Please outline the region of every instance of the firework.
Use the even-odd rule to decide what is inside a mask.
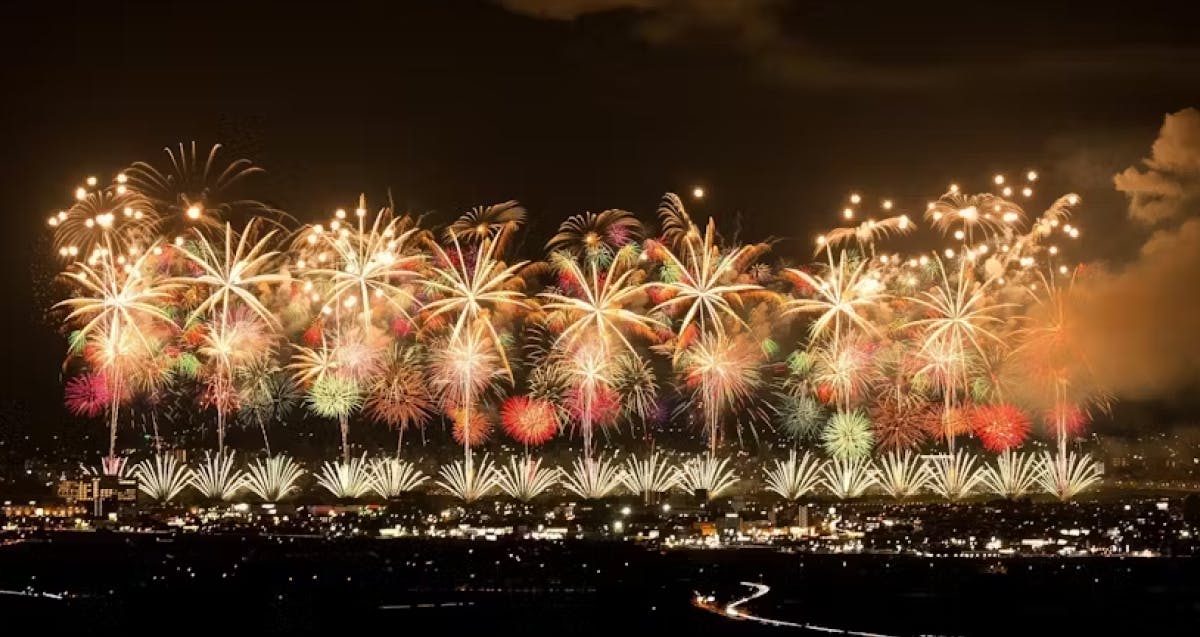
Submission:
[[[348,435],[348,417],[361,406],[363,401],[361,388],[352,380],[332,375],[327,375],[314,382],[310,389],[306,401],[311,411],[321,417],[338,420],[343,454],[343,465],[350,463]]]
[[[1044,471],[1043,461],[1035,455],[1006,450],[997,456],[995,464],[985,467],[981,483],[991,493],[1007,499],[1015,499],[1023,497],[1029,493],[1041,482]]]
[[[393,458],[391,459],[375,459],[370,462],[371,487],[373,491],[383,498],[396,498],[407,492],[413,491],[429,478],[412,464]]]
[[[819,402],[809,395],[793,395],[786,393],[780,393],[776,395],[778,400],[773,409],[779,417],[778,421],[783,431],[797,441],[809,440],[817,437],[826,420],[825,412]]]
[[[501,420],[505,431],[511,438],[525,445],[539,445],[547,441],[557,433],[560,425],[556,410],[551,402],[527,396],[515,396],[507,399],[501,409]]]
[[[822,446],[831,457],[844,459],[859,458],[865,458],[870,452],[874,444],[874,438],[869,418],[862,411],[846,412],[839,411],[833,414],[823,430],[821,436]]]
[[[317,483],[337,499],[357,499],[374,490],[376,483],[376,477],[364,453],[360,458],[352,458],[339,462],[324,462],[321,467],[321,471],[316,475]]]
[[[1074,452],[1053,454],[1049,452],[1044,452],[1041,471],[1038,478],[1039,483],[1044,492],[1053,495],[1062,501],[1069,500],[1101,481],[1103,477],[1103,467],[1088,454],[1078,454]]]
[[[285,281],[286,276],[271,270],[280,253],[269,249],[276,231],[269,231],[255,242],[257,230],[252,219],[239,235],[230,224],[225,224],[222,242],[214,245],[205,234],[197,233],[194,247],[183,251],[184,257],[199,270],[199,274],[173,279],[175,283],[207,289],[208,293],[192,312],[191,319],[207,313],[215,313],[222,325],[228,320],[232,307],[241,304],[269,325],[278,326],[278,320],[255,294],[257,287]]]
[[[718,497],[730,490],[739,480],[733,469],[727,466],[729,462],[728,458],[718,459],[710,454],[690,459],[678,468],[677,482],[682,489],[693,494],[704,490],[710,500]]]
[[[1009,404],[979,405],[971,410],[970,417],[973,432],[981,441],[986,449],[999,453],[1018,447],[1024,442],[1030,430],[1030,421],[1019,408]]]
[[[574,259],[562,258],[553,259],[555,264],[565,277],[569,278],[578,296],[571,296],[555,292],[545,292],[539,295],[543,300],[543,310],[549,312],[562,312],[569,320],[554,345],[570,348],[581,339],[597,342],[606,349],[611,340],[618,339],[630,353],[636,353],[635,348],[625,335],[625,331],[632,330],[652,335],[652,329],[663,325],[648,315],[628,309],[633,302],[643,297],[647,286],[642,281],[642,271],[632,267],[634,253],[631,246],[620,251],[602,274],[592,261],[587,273]]]
[[[630,422],[640,421],[644,423],[651,418],[658,405],[659,388],[653,368],[647,360],[634,353],[628,353],[617,358],[612,371],[612,389],[619,397],[622,416]]]
[[[67,382],[65,392],[65,404],[70,412],[78,416],[95,417],[104,411],[111,403],[111,398],[106,377],[102,374],[96,373],[88,373],[73,378]]]
[[[508,495],[526,504],[559,483],[559,471],[549,467],[542,467],[541,460],[525,455],[519,460],[515,457],[510,457],[508,466],[502,468],[498,476],[498,485]]]
[[[631,212],[617,209],[609,209],[598,214],[590,212],[571,216],[560,225],[558,232],[546,245],[546,249],[553,252],[559,251],[575,256],[583,255],[590,261],[603,261],[610,258],[624,246],[640,239],[643,234],[643,226]]]
[[[968,242],[974,242],[977,232],[986,238],[1003,234],[1021,221],[1025,215],[1023,210],[1019,205],[1000,196],[989,193],[975,194],[967,194],[953,187],[937,200],[928,205],[925,214],[926,219],[931,222],[932,226],[944,234],[954,234],[955,238]]]
[[[925,467],[928,477],[928,485],[931,490],[948,500],[955,501],[968,496],[983,479],[985,472],[982,467],[977,467],[978,457],[960,449],[952,454],[940,455],[929,460]]]
[[[465,502],[473,502],[485,496],[499,484],[500,475],[493,464],[485,454],[477,465],[467,461],[455,461],[451,464],[442,466],[439,473],[442,479],[435,483],[453,496]]]
[[[877,461],[875,472],[878,483],[884,491],[897,500],[901,500],[915,495],[921,491],[929,480],[929,474],[920,460],[913,452],[907,450],[902,452],[896,451],[891,451]]]
[[[156,214],[156,229],[163,234],[182,234],[182,229],[193,227],[211,229],[220,226],[221,219],[236,211],[263,212],[269,210],[262,203],[249,200],[225,200],[225,191],[246,178],[265,171],[246,159],[237,159],[225,165],[219,158],[220,144],[213,145],[203,162],[194,141],[187,145],[180,143],[177,149],[164,148],[171,166],[164,171],[144,162],[135,162],[126,173],[130,190],[138,193],[150,203]]]
[[[401,219],[392,218],[390,209],[380,211],[369,228],[364,225],[365,201],[361,200],[357,212],[358,223],[357,232],[335,233],[313,227],[304,236],[318,238],[311,243],[318,243],[331,249],[336,258],[317,262],[327,267],[319,267],[306,271],[309,277],[328,282],[326,294],[334,303],[351,304],[360,308],[364,331],[371,328],[372,306],[373,300],[383,300],[403,317],[411,320],[408,310],[416,301],[412,293],[403,283],[418,278],[417,267],[424,262],[424,254],[411,250],[409,241],[420,232],[416,227],[403,231],[398,230]]]
[[[270,503],[278,502],[299,490],[298,482],[305,472],[291,457],[284,455],[278,455],[257,460],[249,464],[247,470],[245,478],[245,486],[263,500]]]
[[[762,289],[760,285],[733,281],[740,264],[747,260],[752,253],[748,246],[740,246],[723,252],[715,243],[715,221],[711,218],[702,240],[689,232],[682,244],[682,258],[661,245],[656,251],[675,277],[671,282],[651,284],[665,290],[671,296],[654,307],[652,311],[685,311],[677,329],[681,334],[694,324],[698,325],[702,334],[712,330],[724,335],[724,319],[746,328],[745,321],[734,312],[733,304],[740,303],[740,295]]]
[[[657,452],[652,452],[642,459],[634,457],[627,458],[623,475],[623,483],[629,491],[636,494],[641,494],[648,501],[655,494],[668,492],[679,484],[679,471],[667,462]]]
[[[783,461],[776,460],[774,468],[765,470],[766,483],[767,489],[790,501],[795,501],[814,491],[820,481],[820,473],[826,463],[808,452],[798,457],[796,451],[792,449],[787,460]]]
[[[189,484],[198,491],[206,498],[212,500],[231,501],[243,485],[245,474],[235,468],[233,453],[213,453],[209,452],[198,468],[190,472]]]
[[[813,367],[811,379],[828,403],[833,403],[841,411],[849,411],[852,406],[863,398],[878,378],[872,350],[869,344],[857,337],[848,337],[818,348],[813,357]]]
[[[454,440],[468,448],[481,445],[490,438],[492,430],[492,423],[488,416],[478,410],[455,409],[453,413],[452,436]]]
[[[284,422],[300,402],[301,398],[298,388],[293,379],[274,366],[260,366],[243,370],[239,398],[240,407],[238,415],[242,421],[256,423],[262,433],[265,450],[269,457],[271,453],[270,443],[267,434],[267,423],[273,421]]]
[[[818,278],[802,270],[789,269],[785,272],[815,292],[812,298],[801,297],[789,300],[785,306],[784,314],[814,314],[818,317],[810,324],[809,331],[813,341],[829,337],[835,344],[849,329],[854,328],[866,333],[875,333],[876,329],[868,319],[868,312],[876,308],[885,297],[883,284],[868,271],[868,262],[862,261],[855,265],[848,260],[847,254],[843,249],[836,264],[830,251],[827,277]]]
[[[449,237],[459,238],[467,242],[483,242],[490,239],[500,242],[503,236],[512,232],[524,222],[526,215],[526,210],[515,201],[511,201],[485,206],[477,206],[461,216],[445,231]]]
[[[918,355],[925,363],[918,373],[927,376],[942,394],[944,408],[943,415],[948,417],[952,412],[958,393],[969,387],[968,374],[972,357],[982,357],[986,345],[1003,347],[1003,342],[994,329],[1002,322],[993,314],[1007,306],[1000,304],[988,304],[984,292],[987,284],[977,286],[966,270],[967,261],[963,260],[954,283],[948,276],[945,266],[939,263],[941,285],[909,300],[925,312],[927,317],[911,321],[907,327],[916,329],[922,337]],[[947,420],[946,438],[952,453],[954,438]]]
[[[852,458],[842,458],[834,456],[821,470],[822,484],[829,492],[839,499],[852,499],[862,496],[866,491],[877,482],[876,473],[868,459],[862,457]]]
[[[601,455],[595,458],[579,458],[573,462],[571,471],[560,468],[560,478],[564,487],[571,492],[582,498],[589,499],[600,499],[614,492],[625,480],[625,472],[618,463]]]
[[[884,238],[894,235],[906,235],[916,228],[907,215],[898,215],[880,220],[868,219],[864,221],[857,226],[837,228],[830,231],[818,238],[815,254],[824,249],[829,250],[854,240],[860,251],[868,250],[874,255],[876,242]]]
[[[443,315],[456,315],[450,337],[452,342],[464,332],[473,332],[480,328],[490,337],[505,373],[511,378],[512,372],[493,319],[495,313],[529,308],[522,292],[513,288],[521,282],[516,273],[528,263],[523,261],[511,266],[506,266],[496,258],[497,242],[485,238],[472,260],[468,260],[456,234],[452,232],[451,237],[455,255],[450,255],[437,243],[428,243],[435,254],[434,266],[426,270],[430,273],[422,281],[423,285],[441,296],[426,304],[425,309],[427,324]]]
[[[679,363],[684,372],[684,381],[692,391],[692,402],[702,408],[705,416],[710,455],[715,455],[720,432],[720,418],[723,411],[742,405],[761,384],[758,353],[745,340],[714,333],[704,335],[700,340],[685,351]]]
[[[168,503],[175,499],[189,484],[189,471],[186,466],[178,462],[173,455],[156,455],[137,464],[132,471],[138,482],[138,489],[154,500],[161,503]]]
[[[67,210],[60,211],[49,219],[49,224],[54,230],[54,243],[60,257],[66,259],[81,259],[93,265],[107,256],[134,257],[153,243],[155,216],[147,201],[137,193],[120,184],[88,192]]]
[[[127,462],[129,458],[113,456],[107,456],[102,458],[99,465],[90,466],[80,465],[80,469],[83,475],[90,476],[115,476],[125,478],[132,477],[136,477],[133,472],[135,467]]]
[[[430,392],[429,384],[424,376],[423,359],[418,349],[393,347],[385,365],[386,370],[370,387],[364,405],[364,411],[372,418],[382,422],[398,431],[397,450],[399,454],[404,432],[411,427],[424,428],[435,410],[434,398]]]

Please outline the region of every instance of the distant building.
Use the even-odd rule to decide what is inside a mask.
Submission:
[[[117,476],[86,476],[76,480],[66,479],[60,481],[57,491],[58,496],[68,505],[83,505],[88,507],[93,517],[100,518],[119,511],[124,507],[133,505],[137,498],[137,481],[132,478],[124,478]]]

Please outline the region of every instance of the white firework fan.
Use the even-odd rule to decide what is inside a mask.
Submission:
[[[178,462],[174,456],[160,455],[144,460],[134,468],[133,473],[138,482],[138,489],[155,500],[164,503],[169,502],[176,498],[188,485],[189,471],[186,466]]]
[[[1057,455],[1045,451],[1042,462],[1043,468],[1039,476],[1039,482],[1044,492],[1054,495],[1062,501],[1070,500],[1080,493],[1090,488],[1103,478],[1103,466],[1091,458],[1090,454],[1081,454],[1061,452]]]
[[[393,458],[379,459],[371,461],[369,470],[371,487],[381,498],[396,498],[404,493],[412,491],[429,479],[414,464]]]
[[[895,499],[900,500],[917,494],[926,486],[929,480],[929,474],[919,457],[911,451],[898,452],[893,450],[887,454],[876,463],[877,480],[882,489]]]
[[[233,452],[219,453],[208,452],[204,461],[198,468],[190,471],[189,484],[198,491],[207,499],[228,501],[233,499],[244,484],[245,474],[234,467],[234,456]]]
[[[128,458],[117,456],[105,456],[101,461],[99,465],[87,466],[80,464],[80,469],[84,476],[115,476],[125,478],[135,477],[133,471],[134,467],[128,464]]]
[[[700,490],[706,490],[708,499],[713,499],[725,493],[740,480],[732,469],[727,467],[729,459],[718,459],[708,454],[700,457],[691,459],[680,467],[677,474],[679,485],[690,494]]]
[[[299,490],[298,481],[305,473],[304,469],[290,457],[286,455],[279,455],[257,460],[249,465],[244,481],[247,488],[266,502],[277,502]]]
[[[641,494],[648,499],[652,494],[667,492],[679,485],[679,473],[677,469],[664,461],[658,453],[653,452],[643,459],[632,457],[628,458],[625,463],[625,470],[623,476],[623,483],[630,492]]]
[[[591,499],[597,499],[605,497],[617,489],[623,483],[625,473],[620,465],[602,455],[595,458],[585,459],[581,458],[574,461],[570,472],[560,468],[561,480],[565,488],[582,498]]]
[[[498,476],[498,484],[501,489],[510,496],[526,504],[559,483],[559,473],[555,468],[541,466],[541,460],[525,455],[519,460],[515,457],[510,457],[508,466],[501,469]]]
[[[982,467],[976,467],[979,457],[959,449],[952,455],[941,455],[930,460],[926,466],[929,488],[941,496],[953,502],[969,495],[983,479],[985,473]]]
[[[867,458],[844,458],[834,457],[821,469],[822,485],[838,499],[848,499],[860,497],[877,481],[875,471]]]
[[[356,499],[370,492],[373,487],[373,476],[364,453],[362,457],[352,458],[348,461],[330,462],[326,461],[322,464],[321,471],[317,476],[317,483],[338,499]]]
[[[1032,491],[1039,483],[1046,470],[1043,461],[1035,455],[1006,450],[996,458],[996,464],[984,467],[982,484],[987,491],[1003,498],[1012,499],[1023,497]]]
[[[826,463],[807,451],[802,456],[798,456],[796,451],[792,449],[786,461],[775,460],[775,467],[765,471],[767,489],[788,500],[794,501],[813,491],[820,483],[820,473]]]
[[[499,476],[494,464],[485,455],[478,464],[467,464],[462,460],[457,460],[448,465],[442,466],[439,472],[441,479],[435,483],[455,497],[466,502],[473,502],[485,496],[498,484]]]

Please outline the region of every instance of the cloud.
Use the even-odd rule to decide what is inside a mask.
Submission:
[[[859,88],[909,91],[995,82],[1079,82],[1091,78],[1144,79],[1151,77],[1167,83],[1194,83],[1200,50],[1192,44],[1151,46],[1138,42],[1095,45],[1095,41],[1108,42],[1114,38],[1102,32],[1087,40],[1087,45],[1065,43],[1057,36],[1036,33],[1002,55],[969,43],[956,47],[948,37],[933,57],[922,53],[930,38],[938,39],[948,29],[960,28],[956,16],[899,16],[895,20],[917,20],[912,48],[896,38],[872,36],[907,25],[894,25],[896,13],[872,11],[870,15],[859,15],[777,0],[492,0],[509,11],[543,20],[570,21],[608,13],[630,17],[636,36],[652,44],[698,45],[724,49],[740,55],[764,76],[791,85],[822,89]],[[840,15],[843,20],[865,19],[867,26],[855,24],[836,39],[830,39],[831,15]]]
[[[1187,214],[1195,214],[1200,203],[1200,110],[1189,108],[1167,115],[1158,137],[1152,146],[1150,157],[1142,160],[1143,167],[1130,167],[1113,177],[1115,188],[1129,197],[1129,213],[1132,218],[1152,225]]]
[[[1200,191],[1200,111],[1190,108],[1168,115],[1148,158],[1142,161],[1143,168],[1131,167],[1115,176],[1115,188],[1131,196],[1129,211],[1131,218],[1159,226],[1140,246],[1135,258],[1119,269],[1093,268],[1093,273],[1081,279],[1071,308],[1090,362],[1101,379],[1120,399],[1172,398],[1187,390],[1200,389],[1200,293],[1200,198],[1195,197]]]

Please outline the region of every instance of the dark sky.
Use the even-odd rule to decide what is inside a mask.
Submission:
[[[62,345],[32,309],[31,264],[51,259],[38,245],[47,213],[68,203],[72,188],[88,173],[106,177],[135,159],[161,159],[161,146],[179,141],[226,142],[271,170],[262,193],[304,219],[323,215],[364,191],[379,198],[389,186],[403,206],[450,216],[468,206],[516,198],[529,208],[536,237],[572,213],[620,206],[650,216],[662,192],[704,183],[711,192],[700,213],[718,212],[728,229],[739,212],[745,234],[804,238],[779,247],[785,256],[800,257],[846,191],[854,187],[923,200],[953,179],[984,181],[994,171],[1062,167],[1089,187],[1107,191],[1111,173],[1143,157],[1165,113],[1200,103],[1200,40],[1186,2],[1090,3],[922,3],[521,0],[497,2],[434,2],[5,3],[0,12],[4,137],[2,189],[5,323],[0,401],[22,401],[36,415],[56,418]],[[1113,258],[1124,248],[1118,232],[1097,232],[1095,249]],[[1122,219],[1122,199],[1100,197],[1098,219]]]

